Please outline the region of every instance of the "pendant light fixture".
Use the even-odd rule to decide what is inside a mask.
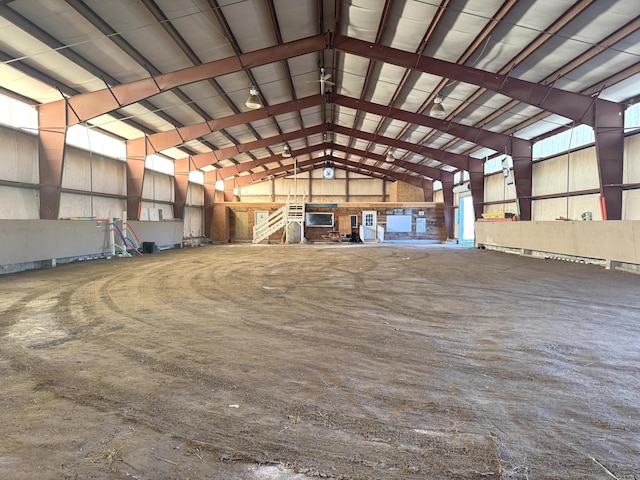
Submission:
[[[283,149],[282,156],[284,158],[288,158],[292,157],[290,148],[288,144],[285,144]]]
[[[446,117],[446,112],[442,104],[444,98],[439,94],[437,94],[433,101],[433,104],[430,110],[429,115],[435,118],[442,119]]]
[[[394,162],[395,158],[394,158],[392,153],[391,150],[389,150],[386,155],[386,161],[389,162]]]
[[[258,109],[262,107],[262,105],[259,97],[257,88],[253,85],[250,89],[250,94],[245,104],[248,108],[253,109]]]

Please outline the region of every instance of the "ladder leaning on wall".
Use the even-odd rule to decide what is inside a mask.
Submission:
[[[305,195],[302,196],[302,201],[298,201],[297,194],[292,202],[289,194],[286,203],[282,207],[271,213],[264,219],[253,227],[253,243],[259,243],[268,238],[278,230],[283,229],[287,233],[291,224],[298,224],[300,227],[300,243],[303,243],[304,239],[305,203]],[[287,243],[291,243],[289,238],[285,238]]]

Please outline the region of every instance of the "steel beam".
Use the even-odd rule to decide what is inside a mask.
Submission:
[[[176,160],[174,163],[174,192],[175,196],[174,205],[174,217],[180,219],[184,219],[187,194],[189,182],[190,164],[190,159],[188,158]]]
[[[445,223],[447,232],[448,239],[452,239],[455,238],[455,220],[454,197],[453,191],[454,183],[453,173],[449,173],[441,179],[443,194]]]
[[[201,123],[153,134],[147,136],[150,148],[156,153],[169,148],[176,147],[184,143],[207,135],[215,131],[256,121],[324,104],[327,101],[325,95],[315,95],[300,99],[271,106],[262,109],[249,111]]]
[[[418,154],[430,159],[436,160],[444,164],[468,171],[471,163],[483,164],[484,160],[464,155],[437,149],[371,133],[335,125],[332,130],[337,133],[405,150]]]
[[[337,104],[355,109],[360,109],[371,113],[437,129],[475,143],[512,156],[514,163],[514,173],[516,180],[516,190],[520,207],[520,219],[525,220],[531,220],[532,165],[532,145],[530,141],[507,135],[478,128],[441,120],[415,113],[405,111],[395,108],[342,96],[336,94],[333,99]],[[478,196],[483,184],[477,177],[472,185]],[[463,160],[448,154],[446,163],[455,166],[455,162]],[[468,162],[467,170],[470,172],[476,168],[478,162]],[[475,197],[474,204],[479,203],[481,198]]]
[[[211,238],[212,219],[216,193],[215,186],[218,177],[215,171],[204,172],[204,233],[207,238]]]
[[[146,138],[140,138],[126,143],[126,160],[127,182],[127,215],[129,219],[139,220],[140,216],[140,212],[145,171],[145,164],[148,151]]]
[[[426,202],[433,202],[433,192],[434,194],[433,185],[433,180],[423,179],[422,182],[422,188],[424,193],[424,197]]]
[[[332,98],[336,104],[357,110],[362,110],[370,113],[403,121],[409,123],[428,127],[492,149],[498,152],[510,154],[511,147],[515,144],[530,145],[529,141],[508,135],[479,128],[442,120],[428,116],[399,109],[394,107],[356,99],[336,94]]]
[[[614,104],[598,104],[596,111],[595,143],[596,147],[601,194],[604,199],[603,219],[612,220],[622,220],[622,200],[624,137],[624,105]]]
[[[392,163],[397,166],[432,179],[440,180],[444,171],[445,170],[438,169],[401,160],[397,160]],[[386,156],[345,146],[333,144],[332,149],[336,151],[341,151],[344,153],[369,158],[381,162],[386,162]],[[372,166],[360,164],[360,168],[371,169],[374,171]],[[382,169],[389,177],[393,171],[386,169]]]
[[[340,164],[351,167],[355,170],[360,170],[362,174],[368,174],[361,170],[378,173],[387,177],[406,182],[416,186],[421,186],[422,182],[419,177],[393,172],[377,167],[369,167],[363,168],[362,164],[335,157],[330,160],[336,164]],[[236,179],[239,186],[245,186],[262,180],[270,176],[287,172],[293,169],[293,164],[289,164],[271,170],[243,176]],[[299,162],[297,162],[298,169],[313,165],[325,165],[327,158],[317,158]]]
[[[317,35],[286,43],[191,67],[186,68],[176,71],[106,88],[101,90],[79,94],[67,99],[69,110],[67,127],[91,119],[145,99],[160,93],[185,85],[227,74],[276,62],[325,49],[326,43],[326,35]],[[50,104],[60,103],[64,105],[65,99]]]
[[[516,195],[519,219],[526,221],[531,220],[532,204],[532,149],[531,145],[525,145],[520,142],[514,142],[510,149],[513,162],[513,167],[515,179]]]
[[[59,211],[63,168],[66,145],[66,114],[67,110],[63,99],[62,103],[40,105],[38,109],[40,130],[38,135],[39,167],[40,211],[40,219],[58,220]]]
[[[231,147],[221,149],[201,154],[193,155],[192,158],[195,168],[199,168],[216,163],[222,160],[231,158],[236,155],[248,152],[254,149],[258,149],[265,148],[272,145],[280,143],[284,143],[299,138],[323,133],[327,130],[325,125],[317,125],[317,126],[297,131],[287,133]]]
[[[385,46],[337,34],[333,38],[333,46],[336,50],[427,73],[476,85],[565,117],[577,122],[595,127],[595,105],[612,102],[519,79],[470,67]]]
[[[484,192],[485,188],[484,183],[484,162],[477,163],[477,162],[470,163],[469,165],[470,189],[474,208],[475,218],[476,220],[482,218],[482,214],[484,211]]]
[[[223,179],[235,176],[239,174],[271,163],[280,162],[284,159],[279,153],[278,155],[271,156],[255,160],[244,162],[231,166],[217,169],[218,175]],[[325,149],[325,145],[323,144],[296,150],[292,152],[292,156],[299,156],[311,154],[321,149]]]

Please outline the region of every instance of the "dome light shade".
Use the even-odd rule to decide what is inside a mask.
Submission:
[[[443,100],[442,96],[438,95],[434,98],[433,105],[430,110],[429,115],[435,118],[441,119],[446,117],[446,112],[442,104]]]
[[[262,105],[260,99],[258,95],[258,91],[256,87],[252,86],[250,89],[250,95],[245,103],[248,108],[253,109],[258,109],[262,107]]]
[[[292,156],[291,153],[290,148],[287,143],[284,147],[283,149],[282,156],[285,158],[289,158]]]

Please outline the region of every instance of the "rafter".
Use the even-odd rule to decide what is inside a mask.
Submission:
[[[214,61],[164,74],[151,77],[91,92],[80,94],[67,99],[48,103],[58,105],[62,108],[68,108],[68,126],[83,122],[174,88],[219,76],[279,61],[284,59],[319,51],[325,49],[325,35],[316,35],[287,43],[250,52],[236,56]]]
[[[416,70],[422,72],[449,78],[483,87],[493,91],[565,117],[580,123],[594,126],[596,122],[595,114],[596,104],[605,102],[612,103],[607,101],[511,77],[449,62],[431,57],[421,56],[401,50],[341,35],[334,35],[333,40],[333,45],[336,50]]]

